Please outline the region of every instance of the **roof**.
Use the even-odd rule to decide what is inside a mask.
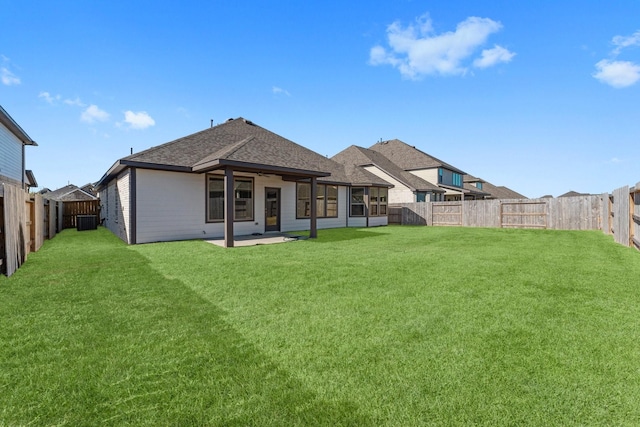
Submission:
[[[23,145],[28,145],[37,146],[38,144],[30,138],[26,132],[20,127],[6,111],[0,105],[0,122],[12,132],[16,137],[22,141]]]
[[[98,198],[86,192],[81,189],[75,185],[70,184],[53,191],[41,192],[44,198],[48,199],[52,199],[62,201],[91,200],[94,200]]]
[[[404,170],[430,169],[442,167],[461,174],[466,174],[463,171],[426,153],[397,139],[382,141],[373,145],[368,149],[381,153],[392,162]]]
[[[437,186],[409,172],[405,171],[388,159],[382,154],[372,150],[353,145],[332,157],[333,160],[346,165],[365,166],[373,165],[414,191],[422,191],[445,192]]]
[[[483,187],[483,191],[490,193],[493,198],[498,199],[527,199],[527,197],[507,187],[503,186],[496,186],[484,180]]]
[[[557,197],[574,197],[579,196],[590,195],[587,193],[581,193],[574,191],[569,191]]]
[[[97,188],[105,184],[126,167],[137,167],[173,171],[202,173],[230,166],[238,170],[274,173],[284,176],[303,177],[317,177],[319,181],[350,184],[356,171],[346,171],[345,166],[259,126],[252,122],[241,117],[236,119],[230,119],[224,123],[120,159],[107,172],[97,184]],[[369,182],[378,182],[380,179],[364,171],[357,171],[357,178]],[[385,182],[380,185],[390,185]]]
[[[29,187],[37,187],[38,185],[35,175],[32,170],[25,169],[25,184],[26,182]]]

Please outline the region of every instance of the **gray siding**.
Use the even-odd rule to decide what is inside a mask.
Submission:
[[[18,182],[22,182],[23,178],[22,163],[22,142],[11,132],[4,125],[0,123],[0,176],[3,176]]]

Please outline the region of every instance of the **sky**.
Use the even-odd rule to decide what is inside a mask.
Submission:
[[[368,147],[381,140],[398,139],[493,185],[504,185],[530,198],[569,192],[602,193],[640,182],[640,1],[537,1],[469,0],[425,1],[397,0],[364,2],[356,7],[338,0],[312,1],[64,1],[0,0],[0,104],[39,146],[26,148],[27,168],[32,169],[40,187],[55,189],[71,183],[79,186],[96,181],[121,157],[188,135],[239,116],[330,158],[351,145]]]

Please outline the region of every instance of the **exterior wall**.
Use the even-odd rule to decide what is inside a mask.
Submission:
[[[290,190],[290,194],[285,198],[283,190],[282,200],[290,200],[293,202],[285,204],[283,201],[282,209],[283,211],[282,226],[281,230],[285,232],[288,231],[309,230],[310,226],[310,219],[296,219],[296,186],[294,182],[289,184],[293,184]],[[317,218],[317,228],[320,229],[346,227],[349,207],[347,198],[348,188],[344,186],[338,186],[338,217],[334,218]]]
[[[126,170],[115,179],[109,182],[108,186],[100,192],[101,208],[101,221],[103,225],[121,239],[127,243],[131,243],[131,237],[129,232],[131,224],[130,211],[130,171]]]
[[[439,169],[436,168],[432,169],[426,169],[414,170],[408,171],[411,173],[435,185],[438,185],[438,170]]]
[[[23,180],[22,159],[22,152],[23,144],[10,130],[0,123],[0,177],[8,178],[3,181],[21,185]]]
[[[414,192],[410,188],[375,166],[366,166],[364,169],[377,176],[394,185],[394,187],[389,189],[388,196],[388,203],[409,203],[417,201]]]
[[[350,217],[349,220],[348,227],[355,227],[362,228],[367,226],[367,222],[365,217]]]
[[[386,216],[370,217],[369,220],[369,227],[384,226],[388,225],[388,216],[384,215]]]

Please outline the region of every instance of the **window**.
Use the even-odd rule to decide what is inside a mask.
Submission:
[[[370,204],[369,215],[372,216],[378,216],[378,209],[379,205],[378,204],[378,200],[379,188],[375,187],[371,187],[369,193],[369,198]]]
[[[425,202],[427,199],[428,192],[416,192],[416,202]]]
[[[482,182],[477,182],[476,184],[476,188],[480,189],[481,191],[482,189]]]
[[[234,177],[234,221],[246,221],[253,220],[253,179],[247,178]],[[208,185],[207,222],[224,221],[224,177],[208,176]]]
[[[317,184],[316,215],[318,218],[331,217],[338,217],[338,187],[333,185]],[[310,218],[311,185],[308,183],[297,183],[297,197],[296,218]]]
[[[388,188],[384,187],[370,187],[370,208],[369,212],[370,216],[383,216],[387,215],[387,208]]]
[[[365,206],[364,199],[365,191],[364,187],[352,187],[351,190],[351,208],[350,206],[351,211],[350,216],[365,216]]]
[[[443,170],[442,168],[438,168],[438,183],[442,183],[443,181]]]
[[[462,175],[459,173],[453,172],[453,185],[455,186],[462,187]]]

